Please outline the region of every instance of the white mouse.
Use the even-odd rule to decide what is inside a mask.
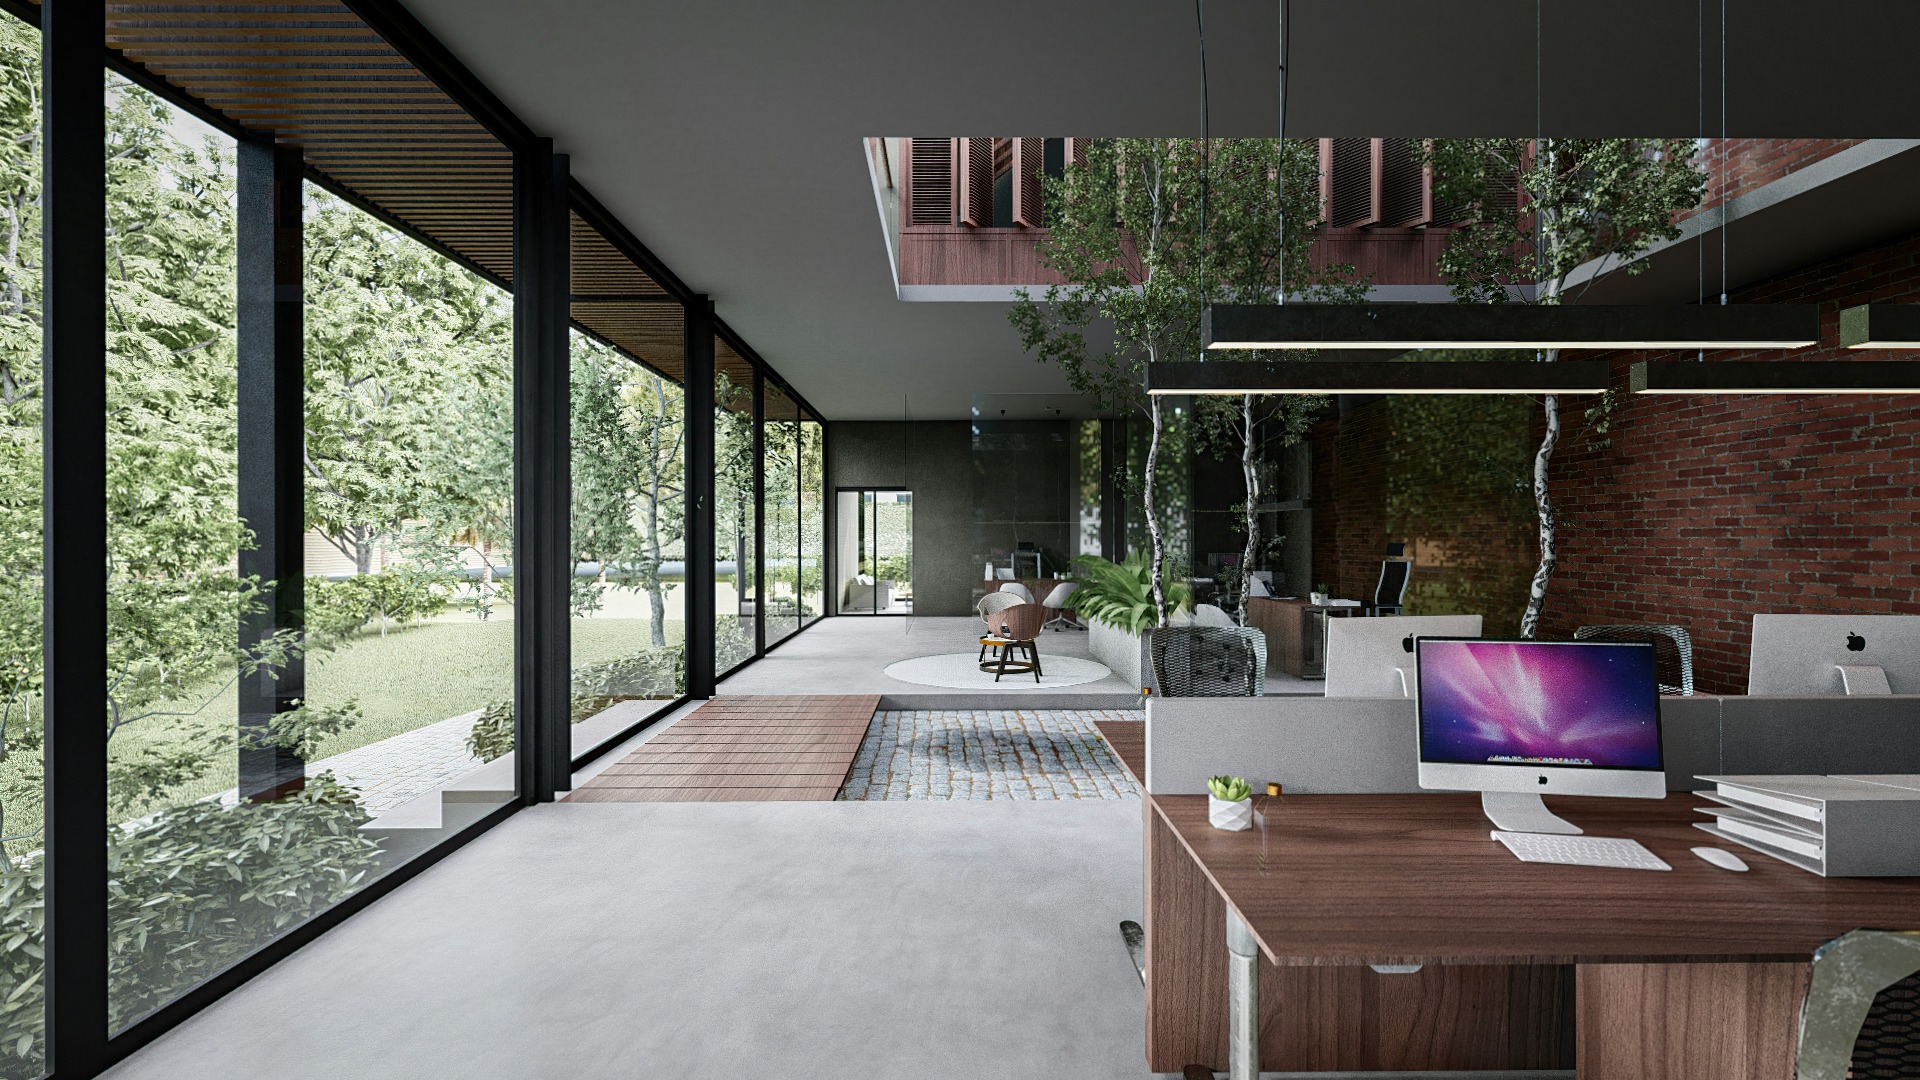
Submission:
[[[1708,863],[1728,871],[1743,872],[1748,870],[1746,863],[1734,854],[1716,847],[1701,846],[1692,848],[1692,853]]]

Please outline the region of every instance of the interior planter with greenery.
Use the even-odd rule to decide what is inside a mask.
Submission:
[[[1152,689],[1152,668],[1147,656],[1147,642],[1158,621],[1149,564],[1139,555],[1118,563],[1093,556],[1083,556],[1075,561],[1080,568],[1080,587],[1067,599],[1066,606],[1076,611],[1088,626],[1089,650],[1094,658],[1134,686]],[[1165,583],[1168,604],[1177,609],[1190,605],[1190,591],[1183,583]]]

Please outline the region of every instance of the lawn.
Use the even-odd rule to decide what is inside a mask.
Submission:
[[[320,708],[356,699],[363,718],[349,730],[321,744],[316,758],[329,757],[468,712],[512,695],[512,608],[502,605],[487,622],[462,612],[403,627],[366,631],[338,649],[309,657],[307,676],[308,700]],[[209,682],[193,689],[175,709],[199,708],[189,716],[154,716],[122,728],[111,740],[109,754],[122,761],[144,749],[163,750],[193,735],[221,739],[218,755],[205,777],[171,789],[164,798],[134,810],[133,817],[235,787],[237,768],[233,746],[238,708],[232,683]],[[643,605],[611,607],[593,617],[572,619],[574,667],[629,655],[648,647],[650,636]],[[7,792],[7,833],[18,833],[39,819],[37,792],[24,791],[15,760],[0,764],[0,791]],[[669,644],[684,643],[684,623],[675,619],[664,626]]]

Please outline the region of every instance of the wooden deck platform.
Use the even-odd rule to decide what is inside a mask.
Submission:
[[[730,695],[714,698],[574,791],[567,802],[832,801],[843,785],[880,701],[879,695],[807,696]]]

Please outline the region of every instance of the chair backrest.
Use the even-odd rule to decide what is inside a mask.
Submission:
[[[1404,601],[1404,597],[1408,587],[1412,565],[1410,560],[1389,558],[1382,563],[1381,573],[1374,597],[1374,604],[1401,605]]]
[[[1066,582],[1055,586],[1043,602],[1043,606],[1053,609],[1059,609],[1064,607],[1066,601],[1079,587],[1078,582]]]
[[[1248,593],[1249,597],[1269,597],[1273,595],[1267,585],[1265,580],[1256,576],[1252,576],[1247,579]]]
[[[1024,603],[1033,603],[1034,599],[1031,592],[1022,584],[1018,582],[1012,582],[1001,585],[998,591],[1016,596]]]
[[[1266,655],[1264,634],[1254,628],[1190,626],[1156,628],[1149,639],[1149,651],[1159,695],[1170,697],[1256,697],[1263,693]]]
[[[1212,604],[1198,604],[1194,610],[1191,625],[1202,627],[1234,627],[1238,625],[1223,608]]]
[[[1049,617],[1048,609],[1042,605],[1034,603],[1021,603],[999,610],[988,620],[990,633],[1001,634],[1001,626],[1005,627],[1004,636],[1013,640],[1025,641],[1034,639],[1043,631],[1045,623]]]
[[[977,610],[983,620],[995,625],[993,617],[995,613],[1022,603],[1019,597],[1005,590],[987,593],[977,604]]]
[[[1670,696],[1691,696],[1694,692],[1693,650],[1689,632],[1684,627],[1667,624],[1607,624],[1577,627],[1574,634],[1575,640],[1634,641],[1651,642],[1655,647],[1656,678],[1661,693]]]

